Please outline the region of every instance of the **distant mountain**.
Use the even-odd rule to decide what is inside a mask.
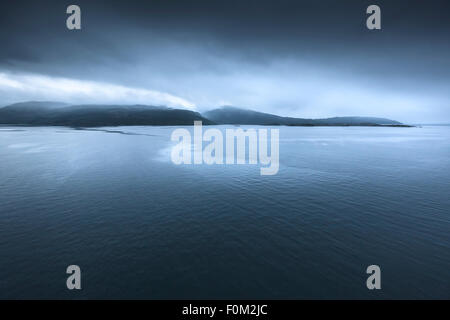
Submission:
[[[59,102],[35,101],[26,102],[18,103],[7,106],[0,109],[0,124],[28,124],[31,122],[42,121],[40,120],[50,116],[55,109],[62,108],[67,106],[67,104]]]
[[[300,126],[379,126],[383,125],[394,126],[404,126],[400,122],[388,119],[369,117],[338,117],[322,119],[309,119],[286,117],[244,109],[229,106],[226,106],[203,113],[204,117],[218,124],[252,125],[277,125]]]
[[[201,114],[193,111],[156,106],[140,105],[71,105],[59,102],[42,102],[32,101],[9,105],[0,109],[0,124],[19,125],[48,126],[57,125],[61,126],[82,127],[145,125],[192,125],[194,121],[199,120],[206,124],[263,125],[312,126],[406,126],[397,121],[382,118],[364,117],[338,117],[323,119],[307,119],[286,117],[228,106],[212,110]]]
[[[218,124],[255,125],[286,125],[287,123],[286,118],[266,113],[258,112],[250,110],[238,108],[236,107],[226,106],[203,113],[203,116]]]
[[[38,126],[57,125],[63,126],[82,127],[116,126],[139,125],[192,125],[194,121],[200,120],[205,124],[212,124],[211,121],[201,116],[199,113],[187,110],[141,105],[71,105],[55,102],[25,102],[7,106],[0,109],[0,124],[34,125]]]

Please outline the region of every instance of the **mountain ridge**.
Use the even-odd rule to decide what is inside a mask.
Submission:
[[[410,127],[397,121],[383,118],[369,117],[336,117],[320,119],[311,119],[286,117],[230,106],[226,106],[201,113],[183,109],[170,108],[163,106],[156,106],[137,104],[131,105],[109,104],[69,104],[61,102],[43,101],[29,101],[9,105],[0,108],[0,124],[13,125],[53,126],[88,127],[117,126],[148,125],[162,126],[171,125],[193,125],[194,121],[202,121],[204,125],[222,124],[241,125],[328,126],[399,126]]]
[[[32,101],[6,106],[0,109],[0,124],[19,125],[46,126],[92,127],[113,126],[142,125],[191,125],[195,121],[202,121],[206,124],[212,124],[211,121],[203,117],[197,112],[181,109],[174,109],[161,106],[133,105],[106,105],[96,104],[76,105],[64,104],[58,105],[52,102],[47,105],[43,102],[38,102]]]
[[[353,116],[324,118],[322,119],[314,119],[287,117],[280,116],[247,109],[244,109],[231,106],[224,106],[203,113],[204,116],[218,124],[253,125],[281,125],[294,126],[323,125],[327,126],[332,125],[340,126],[353,125],[391,125],[391,126],[395,125],[399,126],[404,124],[397,121],[385,118]]]

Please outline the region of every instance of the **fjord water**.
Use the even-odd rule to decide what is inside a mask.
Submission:
[[[260,176],[259,165],[174,165],[170,160],[170,135],[175,127],[131,127],[111,128],[107,131],[57,128],[0,127],[0,298],[211,298],[291,298],[450,298],[450,126],[427,126],[419,128],[319,127],[280,127],[280,169],[276,176]],[[66,267],[72,264],[81,266],[82,290],[69,291],[66,287]],[[366,268],[373,263],[381,267],[381,290],[368,290]]]

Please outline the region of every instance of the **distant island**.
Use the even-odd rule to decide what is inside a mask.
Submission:
[[[411,127],[397,121],[383,118],[367,117],[338,117],[319,119],[307,119],[301,118],[285,117],[230,106],[225,106],[204,113],[203,116],[217,124],[251,125],[273,125],[296,126],[388,126]]]
[[[29,101],[10,105],[0,108],[0,124],[7,125],[52,126],[87,127],[122,126],[156,126],[193,125],[194,121],[202,121],[204,125],[224,124],[239,125],[262,125],[285,126],[369,126],[412,127],[394,120],[370,117],[337,117],[321,119],[309,119],[285,117],[230,106],[226,106],[209,111],[202,114],[189,110],[168,108],[161,106],[137,105],[73,105],[57,102]]]

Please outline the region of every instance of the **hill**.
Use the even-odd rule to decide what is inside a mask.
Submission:
[[[37,126],[49,126],[56,125],[61,126],[84,127],[119,126],[142,125],[192,125],[195,120],[201,120],[205,124],[212,124],[212,122],[202,117],[199,113],[188,110],[174,109],[163,107],[140,105],[68,105],[63,103],[51,102],[27,102],[7,106],[0,109],[0,124],[30,125]]]
[[[393,120],[383,118],[365,117],[337,117],[321,119],[310,119],[286,117],[244,109],[228,106],[226,106],[203,113],[204,117],[218,124],[252,125],[277,125],[300,126],[380,126],[384,125],[391,126],[403,126],[400,122]]]
[[[197,120],[202,121],[204,125],[217,124],[250,125],[275,125],[298,126],[406,126],[397,121],[383,118],[365,117],[337,117],[322,119],[310,119],[286,117],[228,106],[212,110],[202,114],[188,110],[167,108],[162,106],[136,105],[98,105],[94,104],[78,105],[71,105],[59,102],[45,102],[32,101],[13,104],[0,109],[0,124],[16,125],[47,126],[91,127],[114,126],[153,125],[159,126],[174,125],[192,125]]]

